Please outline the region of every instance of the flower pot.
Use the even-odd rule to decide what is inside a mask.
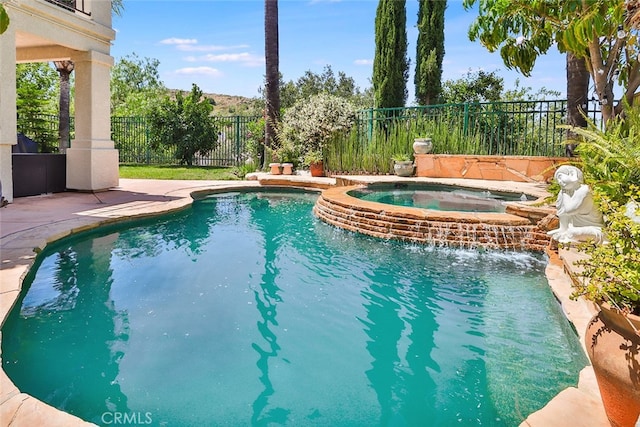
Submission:
[[[293,164],[291,163],[282,163],[282,174],[285,175],[292,175],[293,173]]]
[[[600,312],[590,321],[585,337],[588,354],[594,370],[607,416],[613,427],[634,427],[640,415],[640,331],[640,316],[630,315],[624,315],[613,309],[607,304],[602,304]]]
[[[413,175],[414,170],[414,166],[413,161],[394,161],[394,171],[397,176],[404,177],[408,177]]]
[[[280,175],[281,173],[281,164],[279,163],[270,163],[269,165],[270,169],[270,173],[274,175]]]
[[[320,177],[324,176],[323,162],[314,162],[316,163],[311,163],[309,166],[310,172],[312,177]]]
[[[431,152],[433,146],[431,138],[415,138],[414,141],[413,145],[413,149],[415,154],[427,154]]]

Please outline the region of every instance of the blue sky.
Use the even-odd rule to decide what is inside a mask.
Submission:
[[[158,59],[161,78],[168,88],[189,90],[194,82],[205,92],[252,97],[259,96],[258,88],[264,84],[264,0],[125,0],[123,15],[114,17],[113,26],[117,33],[111,52],[117,60],[129,54]],[[319,74],[329,64],[335,73],[342,71],[354,79],[361,89],[370,86],[374,53],[374,20],[378,2],[374,0],[279,0],[280,71],[286,81],[299,79],[307,69]],[[477,42],[468,41],[467,31],[476,14],[463,9],[461,0],[449,0],[445,17],[445,55],[443,63],[443,80],[461,78],[470,70],[496,71],[504,79],[506,88],[512,87],[517,77],[522,85],[537,89],[542,87],[559,91],[564,98],[566,91],[565,57],[556,51],[539,59],[530,79],[505,68],[498,53],[491,54]],[[408,55],[412,62],[408,85],[409,95],[408,104],[413,103],[413,67],[417,34],[416,27],[418,0],[407,0],[407,19]]]

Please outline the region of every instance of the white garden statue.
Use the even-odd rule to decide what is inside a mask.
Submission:
[[[602,230],[603,224],[602,216],[594,202],[590,188],[583,181],[583,172],[575,166],[567,165],[562,165],[555,171],[554,178],[561,188],[556,201],[557,214],[559,218],[559,228],[548,232],[551,237],[561,243],[579,242],[590,240],[600,243],[604,242],[604,235]]]

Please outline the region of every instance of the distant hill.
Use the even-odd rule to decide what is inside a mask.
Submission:
[[[213,115],[260,115],[262,109],[263,101],[258,98],[249,98],[241,96],[210,93],[204,93],[205,98],[213,99],[215,103],[213,107]],[[177,91],[172,89],[169,91],[173,94]],[[186,94],[184,90],[182,94]]]

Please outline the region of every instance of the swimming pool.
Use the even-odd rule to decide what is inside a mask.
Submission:
[[[263,425],[269,423],[299,425],[367,425],[403,423],[413,426],[430,419],[432,425],[515,425],[568,385],[577,383],[577,373],[586,363],[582,350],[545,283],[543,257],[528,253],[458,250],[386,242],[337,230],[315,219],[310,212],[317,195],[272,192],[227,194],[196,202],[191,210],[131,228],[116,227],[62,241],[43,253],[22,297],[3,328],[3,362],[6,371],[21,390],[98,424],[105,424],[117,414],[136,414],[156,425]]]

